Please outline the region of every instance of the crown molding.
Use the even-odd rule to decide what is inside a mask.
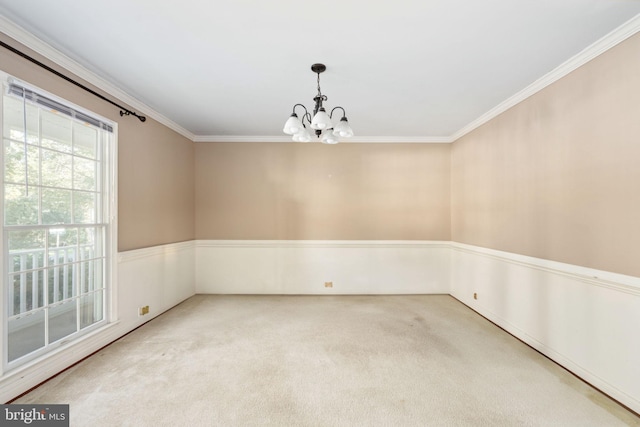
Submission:
[[[341,141],[341,143],[419,143],[427,143],[446,144],[454,141],[448,136],[439,137],[441,136],[385,136],[383,137],[367,136],[361,137],[354,137]]]
[[[116,86],[86,68],[17,24],[0,14],[0,31],[25,46],[98,88],[128,105],[132,108],[155,120],[185,137],[193,141],[195,137],[195,135],[171,120],[159,113],[149,106],[128,94]]]
[[[340,143],[452,143],[514,106],[535,94],[640,31],[640,13],[580,52],[514,95],[508,98],[451,135],[441,136],[353,137]],[[0,14],[0,31],[20,43],[71,72],[80,78],[101,89],[132,107],[194,142],[262,142],[283,143],[292,142],[288,136],[254,136],[196,135],[156,111],[70,58],[29,32]]]
[[[249,142],[282,143],[293,142],[287,135],[277,136],[262,136],[250,135],[246,136],[238,135],[196,135],[193,140],[195,142],[232,142],[236,143]]]
[[[519,103],[537,93],[608,50],[640,31],[640,13],[634,17],[598,40],[575,55],[516,94],[508,98],[450,136],[452,143]]]
[[[348,143],[446,143],[450,143],[454,141],[449,137],[413,137],[399,136],[395,137],[391,136],[387,137],[361,136],[363,137],[353,137],[340,141],[341,144]],[[250,143],[256,142],[281,143],[294,143],[288,135],[278,136],[246,136],[204,135],[196,135],[193,140],[195,142],[210,142],[215,143],[219,142]]]

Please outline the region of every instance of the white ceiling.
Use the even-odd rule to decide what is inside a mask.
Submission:
[[[325,0],[321,2],[285,0],[191,0],[171,1],[145,0],[0,0],[0,13],[66,55],[193,134],[203,136],[278,136],[295,103],[303,103],[310,109],[316,90],[316,76],[310,70],[311,63],[324,62],[328,69],[321,77],[322,92],[328,96],[327,107],[343,106],[357,136],[412,138],[448,137],[640,13],[640,0]]]

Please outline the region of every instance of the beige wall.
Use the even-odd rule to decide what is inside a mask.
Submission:
[[[640,276],[638,252],[640,245],[640,35],[636,35],[454,143],[452,149],[452,237],[455,241],[625,274]]]
[[[120,117],[118,108],[99,99],[41,68],[0,47],[0,70],[99,114],[118,123],[119,173],[119,250],[121,251],[194,239],[194,176],[193,172],[194,152],[194,143],[148,117],[144,124],[132,117]],[[0,39],[73,78],[72,74],[47,61],[0,33]],[[110,99],[123,104],[109,94],[104,94]]]
[[[115,121],[119,124],[119,250],[126,250],[193,239],[335,239],[451,240],[527,255],[638,276],[640,267],[635,256],[640,239],[640,76],[640,35],[636,35],[451,145],[417,144],[343,144],[335,146],[316,144],[193,143],[151,119],[144,124],[131,117],[120,117],[117,109],[1,48],[0,69]],[[17,44],[1,34],[2,40]]]
[[[450,172],[450,146],[437,144],[341,144],[337,145],[280,143],[196,143],[196,235],[197,239],[261,239],[392,240],[450,240],[449,186]]]
[[[136,123],[137,119],[130,119],[127,125],[127,133],[120,126],[119,153],[119,242],[120,250],[127,250],[175,242],[191,240],[195,237],[194,215],[195,203],[194,197],[195,191],[193,163],[195,150],[194,143],[153,120],[151,125]]]

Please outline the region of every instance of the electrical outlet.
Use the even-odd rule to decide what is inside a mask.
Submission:
[[[149,312],[149,307],[148,305],[139,308],[139,316],[143,316],[148,314]]]
[[[326,287],[324,288],[332,288],[333,286],[333,282],[325,282],[324,286]]]

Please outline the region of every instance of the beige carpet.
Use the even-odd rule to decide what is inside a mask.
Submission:
[[[192,298],[13,403],[70,403],[71,426],[236,426],[259,425],[300,426],[611,426],[640,425],[639,418],[448,296],[225,296],[199,295]]]

